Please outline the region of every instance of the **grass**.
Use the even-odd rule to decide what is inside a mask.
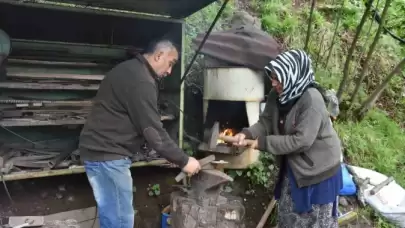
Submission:
[[[335,126],[345,146],[346,157],[350,160],[350,163],[378,171],[386,175],[393,175],[396,181],[403,186],[405,186],[405,152],[405,138],[403,129],[385,113],[379,110],[373,110],[368,115],[361,123],[347,122],[338,122]]]

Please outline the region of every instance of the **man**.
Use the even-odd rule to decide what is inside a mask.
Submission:
[[[84,163],[85,169],[97,203],[100,223],[100,228],[132,228],[134,223],[133,196],[133,184],[130,171],[132,148],[140,148],[145,139],[152,148],[169,161],[182,168],[184,172],[192,175],[199,171],[201,167],[196,159],[188,156],[175,144],[163,127],[157,105],[157,89],[156,80],[169,75],[178,58],[178,52],[176,48],[170,41],[163,40],[154,43],[149,46],[143,55],[137,55],[132,59],[118,65],[107,73],[101,84],[94,101],[94,105],[80,136],[80,148],[81,158]]]

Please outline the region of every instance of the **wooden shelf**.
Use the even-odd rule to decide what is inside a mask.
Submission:
[[[0,88],[5,89],[22,89],[43,90],[82,90],[97,91],[99,88],[99,84],[82,85],[80,84],[67,84],[47,83],[26,83],[6,82],[0,82]]]
[[[43,80],[49,79],[70,80],[84,80],[95,81],[99,81],[103,80],[104,76],[105,75],[97,75],[93,74],[89,75],[75,74],[64,74],[58,73],[60,74],[54,73],[43,73],[23,72],[9,72],[11,73],[7,73],[7,77],[10,78],[32,79],[36,79]]]
[[[37,171],[23,171],[6,174],[3,176],[3,180],[6,181],[16,180],[31,179],[47,177],[68,175],[84,173],[85,171],[84,167],[82,166],[71,166],[70,168],[62,169],[45,170]],[[170,168],[169,163],[167,160],[163,159],[158,159],[160,160],[155,160],[147,162],[145,161],[135,162],[130,166],[133,167],[157,166],[161,166]]]
[[[38,120],[26,118],[17,118],[13,119],[9,118],[11,119],[6,119],[0,120],[0,125],[6,127],[14,127],[35,126],[46,126],[75,125],[81,125],[85,123],[87,119],[74,119],[54,120]]]
[[[79,67],[102,67],[104,68],[111,67],[111,66],[107,64],[88,62],[73,62],[53,61],[38,60],[18,59],[14,59],[10,58],[6,61],[10,64],[19,64],[38,65],[56,66],[60,66]]]
[[[8,118],[10,119],[6,119],[0,120],[0,126],[7,127],[19,127],[40,126],[53,126],[72,125],[81,125],[85,123],[87,119],[77,119],[71,118],[71,119],[51,120],[39,120],[27,118]],[[161,117],[161,121],[165,121],[174,120],[176,116],[170,115],[164,115],[162,116]]]

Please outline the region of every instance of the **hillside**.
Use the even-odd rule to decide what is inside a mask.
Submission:
[[[352,96],[356,81],[365,65],[365,60],[378,28],[378,23],[369,16],[366,21],[355,46],[350,68],[348,68],[348,85],[343,93],[341,107],[341,118],[336,121],[336,128],[345,146],[345,158],[349,163],[378,171],[387,175],[392,175],[399,184],[405,187],[405,136],[402,128],[405,124],[404,69],[394,76],[372,110],[359,122],[355,117],[357,113],[352,111],[359,108],[369,95],[373,93],[383,80],[405,56],[405,46],[391,36],[389,32],[405,40],[405,0],[393,0],[387,14],[386,27],[388,31],[383,31],[368,64],[364,80],[361,84],[357,98],[352,103],[348,102]],[[342,1],[332,0],[316,1],[312,25],[312,29],[308,45],[308,51],[311,55],[315,66],[317,80],[325,87],[337,90],[343,77],[345,62],[351,45],[365,8],[365,3],[357,0]],[[289,0],[257,0],[253,1],[231,1],[217,25],[216,29],[225,28],[230,17],[235,10],[245,10],[260,18],[263,30],[276,37],[285,48],[304,48],[310,12],[311,1]],[[221,4],[218,2],[193,15],[187,19],[187,43],[197,34],[207,30]],[[267,185],[269,164],[272,162],[270,156],[265,156],[258,168],[253,168],[240,175],[245,175],[250,171],[249,177],[254,184]],[[367,211],[361,211],[372,217],[375,227],[393,227]],[[386,0],[374,0],[373,6],[381,16]],[[199,74],[195,74],[186,84],[190,86],[201,86]],[[188,57],[194,52],[187,50]]]

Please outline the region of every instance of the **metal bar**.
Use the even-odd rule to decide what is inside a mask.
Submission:
[[[75,84],[63,85],[65,84],[47,83],[25,83],[5,82],[0,82],[0,88],[7,89],[24,89],[45,90],[92,90],[97,91],[99,87],[99,85],[97,84],[93,84],[85,86],[83,85]]]
[[[27,171],[7,174],[4,175],[3,178],[4,181],[18,180],[29,179],[40,178],[45,177],[58,176],[76,174],[84,173],[85,171],[84,166],[75,166],[65,169],[49,170],[39,171],[25,172]],[[162,166],[167,168],[171,168],[164,165],[170,164],[165,160],[163,159],[158,159],[160,160],[155,160],[148,162],[136,162],[131,165],[131,167],[135,167],[156,166]]]
[[[39,65],[57,66],[61,66],[80,67],[100,67],[104,68],[111,67],[110,65],[106,64],[95,63],[89,62],[73,62],[53,61],[49,61],[33,60],[21,59],[17,59],[9,58],[7,61],[8,64],[20,64]]]
[[[180,81],[180,84],[182,84],[191,69],[192,66],[201,50],[207,39],[210,34],[211,34],[212,30],[222,14],[229,0],[225,0],[221,7],[216,16],[211,24],[210,28],[208,30],[199,46],[194,55],[192,59],[186,69],[183,76]]]
[[[105,75],[88,75],[68,74],[63,74],[47,73],[43,73],[23,72],[11,72],[7,74],[7,77],[12,78],[20,78],[41,79],[52,79],[73,80],[92,80],[99,81],[103,80],[104,76]]]

